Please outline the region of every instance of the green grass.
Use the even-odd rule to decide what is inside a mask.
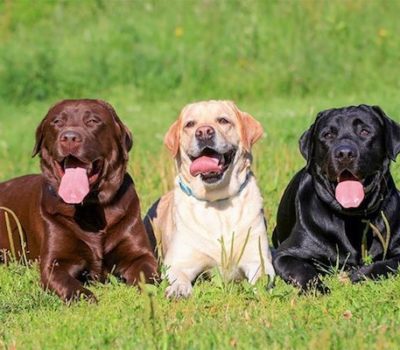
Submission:
[[[39,170],[38,159],[30,157],[34,142],[34,130],[50,105],[62,97],[100,97],[114,105],[119,115],[134,133],[135,144],[129,164],[145,211],[155,199],[172,186],[173,164],[162,144],[163,135],[186,103],[205,98],[227,98],[236,100],[240,108],[254,115],[265,127],[265,136],[255,147],[254,169],[264,198],[270,234],[275,224],[275,216],[280,197],[291,176],[305,164],[297,148],[298,139],[321,109],[359,103],[378,104],[396,120],[400,120],[399,79],[399,1],[345,0],[329,1],[215,1],[211,0],[143,1],[0,1],[0,181]],[[165,283],[141,293],[112,279],[107,284],[90,286],[100,300],[98,306],[81,301],[68,307],[39,287],[37,266],[0,266],[0,348],[35,349],[133,349],[211,349],[266,349],[391,349],[400,347],[400,277],[352,285],[336,274],[326,279],[332,293],[326,296],[299,295],[295,289],[279,280],[273,290],[265,291],[261,283],[254,289],[246,283],[224,285],[217,277],[196,284],[192,299],[172,303],[164,298]],[[400,167],[393,163],[392,171],[396,180],[400,182]]]

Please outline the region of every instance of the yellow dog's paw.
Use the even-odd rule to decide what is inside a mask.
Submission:
[[[169,286],[166,290],[166,297],[170,299],[174,299],[187,298],[192,294],[192,290],[193,288],[190,282],[184,283],[180,282],[176,282]]]

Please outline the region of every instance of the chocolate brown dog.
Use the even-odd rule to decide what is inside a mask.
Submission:
[[[84,99],[79,100],[64,100],[51,108],[37,129],[33,156],[40,154],[42,174],[25,176],[0,184],[0,205],[12,210],[20,220],[25,236],[26,253],[29,259],[40,259],[41,282],[44,288],[51,290],[66,301],[82,295],[94,299],[93,294],[81,284],[87,280],[103,280],[108,272],[120,277],[129,284],[136,284],[142,276],[150,282],[156,274],[157,265],[141,220],[139,200],[131,178],[126,172],[128,153],[132,146],[132,138],[130,132],[122,123],[113,108],[105,101]],[[19,257],[22,253],[22,243],[14,223],[11,243],[8,237],[4,215],[0,215],[0,248],[3,252],[3,260],[10,249],[14,250]]]
[[[308,164],[290,182],[284,194],[278,210],[277,226],[273,234],[273,241],[277,250],[273,261],[276,271],[285,281],[293,283],[305,290],[314,285],[321,291],[328,291],[317,276],[324,273],[331,266],[338,266],[349,271],[351,280],[357,282],[367,278],[376,279],[396,272],[400,264],[400,196],[390,172],[390,163],[400,152],[400,125],[392,120],[377,106],[360,105],[328,110],[319,113],[315,122],[303,135],[300,140],[300,149]]]

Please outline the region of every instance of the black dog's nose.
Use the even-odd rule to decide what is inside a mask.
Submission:
[[[70,130],[67,130],[60,135],[60,139],[61,143],[66,144],[77,144],[82,142],[82,136],[78,132]]]
[[[335,149],[334,154],[335,158],[341,161],[350,161],[357,157],[357,151],[355,147],[348,145],[341,145]]]
[[[195,134],[195,135],[197,139],[202,141],[209,140],[213,138],[215,134],[215,129],[211,126],[207,125],[199,127],[196,131]]]

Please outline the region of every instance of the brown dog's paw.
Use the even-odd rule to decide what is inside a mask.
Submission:
[[[64,301],[69,304],[80,300],[85,300],[91,303],[98,303],[98,301],[94,294],[89,290],[85,288],[82,288],[77,290],[71,291],[65,295],[61,296]]]

